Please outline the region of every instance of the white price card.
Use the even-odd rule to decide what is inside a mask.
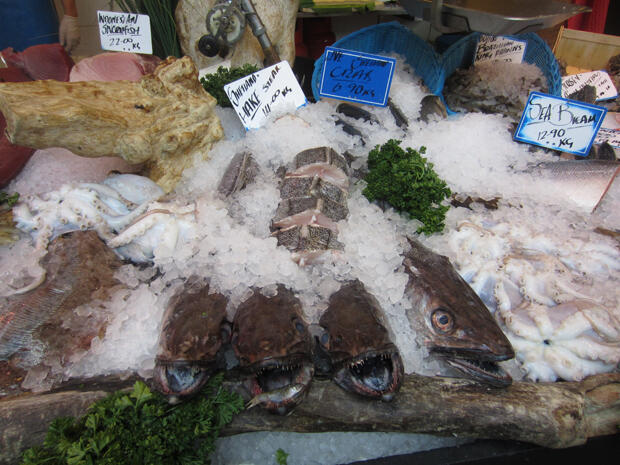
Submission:
[[[606,142],[615,148],[620,148],[620,113],[616,112],[608,112],[605,117],[601,126],[596,136],[594,143],[599,144]]]
[[[307,104],[307,99],[287,61],[283,61],[223,86],[225,91],[235,111],[246,129],[255,129],[261,127],[267,121],[275,117],[294,112],[298,108]]]
[[[147,54],[152,54],[152,47],[150,23],[150,19],[148,15],[105,11],[97,11],[97,15],[100,35],[101,46],[104,50],[129,52]]]
[[[568,98],[572,94],[580,90],[587,85],[593,85],[596,89],[596,100],[604,100],[616,98],[618,93],[608,73],[603,70],[576,74],[562,77],[562,96]]]
[[[537,92],[531,92],[516,132],[513,139],[520,141],[581,156],[587,156],[595,136],[601,125],[607,111],[606,108]]]
[[[477,45],[474,62],[493,61],[500,61],[516,63],[522,63],[527,45],[527,41],[515,39],[503,36],[489,35],[481,35]]]

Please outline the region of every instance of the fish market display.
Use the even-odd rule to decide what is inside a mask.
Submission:
[[[461,273],[495,314],[516,351],[516,357],[527,378],[538,381],[581,380],[587,375],[614,370],[620,361],[620,319],[617,288],[618,282],[617,272],[620,268],[620,253],[616,247],[603,243],[592,243],[579,236],[569,238],[536,232],[524,227],[515,227],[507,221],[471,219],[475,221],[462,221],[449,235],[449,242]]]
[[[409,240],[411,250],[406,254],[404,262],[405,268],[410,277],[407,286],[407,294],[410,300],[410,305],[407,309],[407,317],[424,344],[432,354],[439,356],[449,364],[473,378],[495,386],[506,386],[512,382],[511,377],[496,363],[511,359],[515,355],[510,343],[497,324],[492,315],[474,291],[458,274],[447,257],[435,253],[415,240]]]
[[[248,406],[260,405],[270,411],[282,414],[287,413],[305,397],[311,382],[314,371],[311,359],[311,337],[302,316],[301,304],[291,291],[279,284],[274,295],[266,296],[256,291],[236,310],[231,341],[242,370],[246,373],[248,389],[253,397]]]
[[[191,395],[199,391],[216,369],[216,356],[224,341],[222,336],[224,332],[227,300],[222,294],[211,292],[209,285],[194,277],[189,279],[171,299],[164,315],[154,373],[154,379],[159,390],[174,402],[181,396]]]
[[[492,113],[501,114],[514,120],[519,121],[530,91],[546,92],[545,80],[540,69],[536,65],[525,63],[518,64],[501,62],[481,62],[467,69],[458,69],[450,76],[446,80],[443,92],[448,107],[454,111]]]
[[[48,80],[25,83],[0,83],[0,109],[7,120],[7,133],[11,142],[36,148],[63,147],[84,157],[119,156],[133,164],[145,163],[150,177],[166,191],[172,191],[184,169],[192,165],[194,152],[199,150],[203,160],[213,143],[224,135],[218,117],[214,114],[215,99],[206,92],[198,80],[198,70],[188,57],[177,59],[170,57],[159,65],[152,74],[146,75],[138,82],[123,81],[105,82],[92,81],[69,83]]]
[[[346,203],[348,184],[348,166],[346,160],[330,147],[319,147],[300,152],[295,157],[293,170],[286,173],[280,187],[281,200],[272,223],[273,234],[278,238],[278,243],[295,253],[296,258],[301,262],[314,255],[328,249],[335,250],[342,249],[342,245],[336,240],[337,232],[336,222],[345,218],[349,214]]]
[[[112,175],[101,184],[89,183],[73,184],[65,184],[58,190],[40,195],[31,195],[14,207],[13,214],[18,228],[33,235],[38,249],[45,249],[50,240],[67,231],[92,229],[112,248],[116,250],[119,254],[136,262],[148,262],[157,253],[169,254],[173,252],[179,239],[191,234],[195,205],[179,205],[173,202],[157,202],[165,194],[160,187],[148,178],[132,174]]]
[[[368,293],[359,280],[345,285],[330,297],[328,308],[321,317],[319,323],[325,330],[319,341],[329,355],[333,371],[333,380],[344,389],[367,397],[376,398],[387,401],[391,400],[399,389],[404,375],[404,368],[397,348],[389,338],[388,332],[379,319],[382,312],[376,299]]]

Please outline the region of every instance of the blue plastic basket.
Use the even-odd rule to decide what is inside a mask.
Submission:
[[[548,87],[547,93],[557,96],[561,96],[561,76],[559,67],[556,59],[553,53],[544,40],[534,33],[526,33],[514,36],[504,36],[517,40],[525,40],[527,43],[526,51],[524,57],[524,62],[537,65],[546,78]],[[473,64],[478,40],[481,34],[476,32],[468,35],[459,40],[452,45],[442,54],[441,59],[442,70],[440,86],[442,90],[446,79],[452,75],[457,68],[468,68]]]
[[[432,46],[414,34],[406,27],[397,22],[388,22],[361,29],[335,42],[332,47],[374,54],[395,53],[404,56],[406,62],[423,81],[432,93],[439,95],[443,86],[441,59],[437,53],[433,50]],[[319,90],[325,55],[324,53],[315,63],[312,79],[312,90],[314,97],[317,101],[320,99]]]

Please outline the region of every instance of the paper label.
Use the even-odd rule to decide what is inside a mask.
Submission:
[[[595,136],[607,112],[606,108],[536,92],[531,92],[516,132],[513,139],[520,141],[581,156],[587,156]]]
[[[246,129],[253,129],[261,127],[268,120],[287,113],[292,113],[298,108],[307,104],[307,99],[287,61],[282,61],[224,86],[225,91],[242,123]]]
[[[608,112],[605,117],[593,143],[598,144],[606,142],[615,148],[620,148],[620,113],[616,112]]]
[[[97,15],[100,35],[101,47],[105,50],[129,52],[147,54],[152,54],[152,47],[150,23],[150,19],[148,15],[144,15],[132,13],[101,11],[97,10]]]
[[[603,70],[590,72],[577,74],[562,77],[562,96],[566,98],[575,92],[580,90],[587,85],[593,85],[596,89],[596,100],[604,100],[616,98],[619,94],[607,72]]]
[[[474,62],[493,61],[501,61],[515,63],[522,63],[527,45],[527,41],[514,39],[502,36],[488,35],[481,35],[478,42]]]
[[[394,58],[386,57],[331,47],[325,47],[324,62],[319,90],[320,96],[386,107],[396,62]]]

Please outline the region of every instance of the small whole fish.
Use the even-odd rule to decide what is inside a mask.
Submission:
[[[326,332],[319,338],[319,342],[331,360],[332,378],[343,389],[363,396],[388,401],[392,399],[401,386],[404,374],[404,367],[398,350],[389,337],[387,330],[380,321],[381,309],[377,301],[364,287],[360,281],[356,280],[343,286],[330,297],[328,307],[320,319],[319,324]]]
[[[515,354],[510,343],[480,298],[456,271],[447,257],[435,253],[418,242],[409,238],[410,249],[406,254],[403,263],[409,276],[406,292],[411,305],[405,310],[411,325],[422,338],[430,353],[439,357],[471,378],[481,382],[500,387],[510,385],[513,379],[496,363],[514,358]]]
[[[225,321],[227,299],[222,294],[210,292],[210,285],[197,277],[191,277],[177,293],[171,298],[163,318],[159,342],[159,348],[154,371],[154,379],[156,387],[162,394],[166,395],[171,403],[176,403],[180,397],[196,394],[205,384],[217,368],[217,356],[223,344],[230,334]]]

